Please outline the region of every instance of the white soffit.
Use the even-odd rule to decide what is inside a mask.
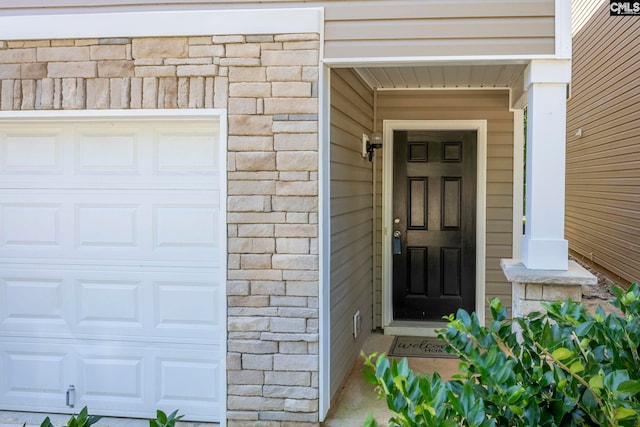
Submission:
[[[512,88],[527,66],[523,64],[487,64],[485,65],[460,65],[438,66],[388,67],[360,67],[355,69],[370,87],[378,89],[406,89],[429,88]]]
[[[52,14],[0,16],[0,40],[20,40],[82,38],[187,36],[210,35],[304,33],[305,32],[322,33],[323,8],[306,8],[294,9],[284,8],[280,9],[169,11],[106,13]]]

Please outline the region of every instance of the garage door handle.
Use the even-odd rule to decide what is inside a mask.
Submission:
[[[66,393],[66,405],[70,407],[74,407],[75,403],[75,387],[74,385],[70,385],[67,390]]]

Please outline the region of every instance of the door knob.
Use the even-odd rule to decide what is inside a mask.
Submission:
[[[400,219],[398,218],[394,218],[394,224],[398,224],[400,223]]]

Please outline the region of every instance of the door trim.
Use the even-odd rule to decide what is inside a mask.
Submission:
[[[394,322],[393,317],[392,302],[393,266],[391,250],[384,250],[391,247],[392,213],[393,189],[393,131],[398,130],[469,130],[477,132],[477,182],[476,205],[477,210],[476,229],[476,313],[481,324],[484,325],[485,319],[486,237],[486,186],[487,164],[487,120],[383,120],[383,145],[382,232],[382,326],[386,334],[399,335],[430,336],[436,335],[435,330],[443,328],[439,323],[398,321]]]

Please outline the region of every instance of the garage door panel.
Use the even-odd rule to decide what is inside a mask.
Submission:
[[[75,360],[73,355],[68,351],[68,347],[57,342],[41,343],[26,342],[22,340],[3,339],[3,345],[0,349],[0,363],[2,376],[0,402],[12,405],[18,409],[25,409],[24,404],[49,408],[60,406],[60,400],[64,398],[68,386],[67,379],[75,377],[74,366]]]
[[[10,395],[26,397],[30,394],[58,394],[65,389],[64,380],[65,353],[50,352],[46,353],[13,351],[6,354],[6,358],[7,368],[5,374],[8,380],[7,385],[7,393]]]
[[[143,317],[143,289],[144,283],[140,281],[122,280],[101,280],[85,278],[78,278],[77,283],[77,323],[78,329],[84,328],[98,331],[102,329],[117,328],[124,328],[142,331],[145,325]]]
[[[223,315],[219,308],[224,300],[224,283],[220,280],[221,272],[212,268],[200,273],[173,272],[169,271],[155,272],[142,269],[127,271],[63,270],[34,270],[27,268],[14,268],[0,264],[0,293],[3,297],[0,303],[0,339],[3,334],[28,334],[35,338],[55,335],[70,337],[75,336],[87,339],[113,339],[117,337],[131,341],[160,342],[170,341],[204,343],[215,343],[225,328]]]
[[[191,420],[212,420],[211,412],[218,413],[222,409],[224,392],[221,381],[223,373],[220,361],[224,356],[217,346],[201,346],[196,350],[180,345],[133,345],[129,347],[120,347],[115,343],[107,343],[101,347],[81,344],[73,349],[79,361],[78,378],[76,384],[76,407],[88,406],[94,412],[98,411],[107,414],[120,415],[122,411],[133,412],[143,417],[151,417],[155,415],[155,408],[173,410],[177,408]],[[125,382],[119,384],[118,379]]]
[[[178,132],[167,129],[158,131],[156,135],[156,142],[154,148],[154,175],[180,175],[189,174],[210,175],[219,174],[219,155],[215,145],[211,144],[209,135],[198,132],[187,133],[183,131]]]
[[[202,413],[202,408],[215,408],[217,412],[224,408],[224,384],[221,380],[224,376],[223,367],[220,362],[223,356],[216,352],[196,351],[182,352],[168,351],[156,360],[156,376],[159,382],[157,386],[157,407],[172,408],[181,408],[181,412]]]
[[[184,205],[169,204],[154,207],[154,245],[157,254],[173,248],[176,252],[183,252],[186,248],[190,252],[194,249],[216,248],[219,237],[218,233],[219,209],[213,205]]]
[[[141,176],[145,173],[141,160],[144,156],[141,152],[141,136],[138,132],[124,133],[115,133],[106,131],[102,132],[80,129],[76,137],[75,144],[75,174],[86,175],[137,175]]]
[[[144,404],[145,385],[144,380],[145,376],[149,374],[144,372],[144,356],[127,356],[115,355],[87,355],[80,358],[78,386],[79,399],[83,401],[114,401],[120,402],[124,399],[130,403],[139,405]]]
[[[158,364],[160,383],[159,387],[160,393],[159,404],[167,406],[183,407],[196,402],[215,404],[220,398],[220,391],[216,384],[216,380],[219,380],[219,364],[210,360],[161,359]]]
[[[0,171],[11,174],[30,174],[35,173],[49,175],[55,174],[60,175],[64,174],[63,159],[63,148],[64,144],[62,128],[50,128],[27,130],[23,128],[0,133],[1,162]]]
[[[220,421],[224,416],[225,387],[224,354],[226,289],[225,213],[221,211],[226,153],[221,152],[219,119],[85,120],[10,122],[0,119],[0,343],[0,409],[69,413],[87,405],[93,414],[151,418],[157,409],[169,411],[179,408],[189,421]],[[70,384],[75,387],[75,409],[65,406],[65,395]]]
[[[139,223],[139,216],[144,213],[139,211],[144,210],[140,205],[132,204],[113,204],[109,205],[101,204],[88,204],[86,205],[76,205],[76,246],[82,248],[92,247],[103,248],[107,247],[130,248],[135,248],[140,244],[138,235]]]
[[[2,235],[0,239],[0,257],[71,259],[165,261],[191,263],[201,261],[218,264],[223,258],[219,248],[221,215],[218,201],[221,194],[217,191],[102,191],[99,196],[93,191],[73,191],[47,192],[33,191],[0,192],[0,216]]]
[[[30,204],[16,203],[3,203],[1,208],[0,217],[2,221],[2,234],[1,239],[3,247],[18,248],[22,247],[26,248],[35,246],[52,248],[61,246],[61,226],[60,222],[62,205],[54,203],[34,203]]]
[[[42,184],[49,188],[87,188],[109,186],[146,188],[150,185],[165,188],[220,188],[220,147],[215,127],[180,123],[159,127],[141,123],[123,123],[110,122],[89,126],[78,125],[62,128],[45,125],[23,126],[4,126],[0,131],[0,174],[6,182],[21,185]],[[41,182],[46,175],[47,181]]]
[[[90,408],[91,413],[118,416],[125,414],[152,419],[156,408],[171,411],[177,408],[191,420],[212,421],[220,418],[211,414],[220,414],[224,406],[223,367],[220,362],[224,356],[221,350],[215,346],[201,346],[196,350],[180,345],[144,345],[136,344],[125,346],[115,341],[103,341],[98,345],[86,341],[68,340],[63,344],[53,339],[43,339],[36,343],[19,339],[9,342],[12,350],[0,349],[0,363],[3,379],[0,400],[3,406],[9,404],[17,410],[63,412],[72,413],[85,406]],[[75,408],[66,407],[66,392],[72,384],[75,390]]]
[[[220,296],[220,285],[203,282],[168,282],[164,281],[155,283],[157,302],[156,324],[158,328],[182,335],[181,331],[200,330],[199,336],[208,330],[221,328],[221,314],[210,308],[215,307]]]
[[[1,297],[0,306],[0,318],[2,322],[2,329],[15,330],[37,330],[44,328],[55,330],[63,330],[68,323],[66,316],[68,309],[64,283],[65,279],[59,276],[33,275],[13,275],[4,269],[0,292]]]

